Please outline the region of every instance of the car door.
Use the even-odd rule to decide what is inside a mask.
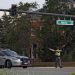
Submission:
[[[4,65],[5,61],[5,57],[3,53],[1,51],[0,54],[0,65]]]

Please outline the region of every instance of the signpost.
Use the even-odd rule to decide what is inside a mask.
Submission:
[[[56,20],[56,24],[59,25],[74,25],[74,21],[72,20]]]

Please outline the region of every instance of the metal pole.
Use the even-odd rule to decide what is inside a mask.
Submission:
[[[0,11],[3,11],[10,12],[10,9],[0,9]]]
[[[38,12],[32,11],[34,12],[24,11],[17,11],[17,13],[24,13],[31,14],[35,15],[33,14],[40,15],[45,15],[50,16],[54,16],[67,17],[71,17],[75,18],[75,15],[68,15],[62,14],[50,13]]]
[[[53,16],[57,16],[64,17],[68,17],[75,18],[75,15],[68,15],[62,14],[50,13],[38,12],[34,12],[36,11],[31,12],[27,11],[17,10],[16,14],[17,13],[22,13],[31,14],[36,15],[34,14],[38,15],[42,15]],[[10,9],[0,9],[0,11],[4,11],[9,12],[12,10]]]

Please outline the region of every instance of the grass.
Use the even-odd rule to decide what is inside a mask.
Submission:
[[[70,74],[73,75],[75,75],[75,73]]]
[[[0,70],[0,75],[9,75],[8,71],[7,73],[6,71],[7,70]]]

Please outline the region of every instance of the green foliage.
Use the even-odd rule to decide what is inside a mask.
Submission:
[[[37,54],[39,55],[40,54],[41,55],[40,58],[42,61],[44,57],[44,59],[48,59],[49,56],[46,55],[51,55],[52,57],[53,53],[52,52],[52,56],[51,53],[47,52],[48,48],[51,48],[56,49],[56,47],[60,47],[61,49],[63,49],[63,53],[62,57],[64,61],[73,61],[74,60],[75,50],[74,46],[75,44],[75,39],[74,41],[75,37],[74,38],[75,34],[75,31],[74,33],[75,29],[74,26],[59,26],[55,24],[55,22],[58,17],[50,16],[44,16],[43,14],[42,18],[45,22],[43,25],[42,29],[40,30],[38,30],[39,35],[40,33],[39,37],[41,40],[41,42],[42,46],[40,50],[42,50]],[[70,14],[75,12],[75,11],[71,9],[70,11],[67,6],[66,5],[67,1],[66,3],[66,0],[59,0],[61,1],[57,0],[53,1],[55,0],[46,0],[46,2],[43,9],[44,12],[57,13],[65,13],[69,14],[69,12],[71,13]],[[60,17],[60,19],[63,19],[63,17]],[[64,48],[61,47],[63,47],[63,45],[64,45],[65,45]],[[51,59],[55,59],[53,58],[55,57],[51,58]],[[67,19],[66,17],[65,19]],[[42,49],[43,47],[43,51]],[[67,10],[69,11],[66,11]],[[71,12],[72,11],[74,12]]]
[[[32,8],[37,8],[37,4],[38,5],[36,2],[32,3],[24,3],[20,2],[19,5],[18,9],[27,11],[28,10],[31,8],[34,9]]]
[[[39,49],[37,53],[38,53],[38,57],[43,61],[47,62],[50,61],[54,61],[55,60],[54,54],[55,53],[48,50],[50,49],[46,48],[41,48],[43,49]],[[53,57],[54,59],[52,59]]]
[[[30,19],[30,15],[27,15],[21,14],[13,17],[9,15],[7,17],[6,13],[5,13],[2,18],[3,28],[5,30],[1,31],[3,32],[3,39],[2,46],[0,47],[8,48],[12,49],[20,53],[21,55],[23,51],[26,55],[27,53],[27,52],[30,48],[30,36],[31,26]],[[20,2],[18,8],[18,9],[23,10],[29,11],[31,7],[32,8],[36,8],[36,5],[38,4],[34,3],[24,3]]]

